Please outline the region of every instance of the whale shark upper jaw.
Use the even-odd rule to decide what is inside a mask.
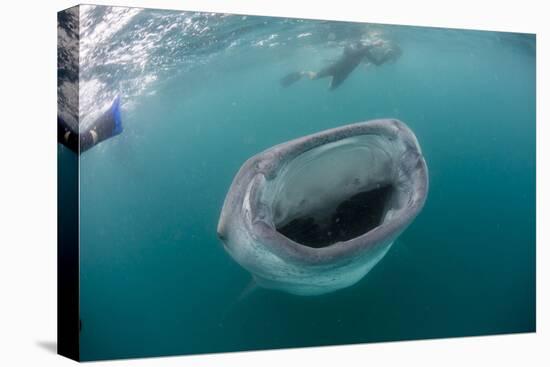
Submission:
[[[322,294],[352,285],[364,276],[386,253],[394,241],[419,213],[424,204],[428,189],[428,176],[427,167],[415,135],[405,124],[397,120],[383,119],[348,125],[296,139],[273,147],[249,159],[238,172],[226,197],[218,226],[218,234],[229,254],[254,276],[259,285],[302,295]]]

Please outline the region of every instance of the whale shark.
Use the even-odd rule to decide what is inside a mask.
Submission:
[[[348,287],[358,282],[382,259],[396,240],[421,211],[426,200],[429,185],[427,165],[416,136],[406,124],[396,119],[379,119],[346,125],[299,138],[272,147],[248,159],[236,174],[224,201],[217,229],[218,236],[229,255],[252,275],[254,281],[258,286],[304,296],[320,295]]]

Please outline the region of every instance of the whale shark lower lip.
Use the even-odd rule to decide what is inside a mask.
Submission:
[[[422,209],[428,193],[428,169],[415,135],[402,121],[391,119],[380,119],[343,126],[282,143],[252,157],[244,163],[235,177],[224,202],[217,230],[226,250],[234,260],[250,272],[258,285],[300,295],[316,295],[330,292],[353,285],[366,275],[383,257],[396,239],[409,225]]]

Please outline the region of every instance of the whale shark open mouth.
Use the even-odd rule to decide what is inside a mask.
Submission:
[[[427,166],[414,133],[403,123],[397,120],[383,119],[347,125],[282,143],[254,156],[245,162],[235,177],[226,197],[218,225],[218,234],[229,254],[255,277],[256,282],[262,286],[303,295],[322,294],[346,287],[358,281],[383,257],[398,236],[407,228],[423,207],[428,191],[428,175]]]
[[[398,189],[394,185],[396,177],[395,161],[399,158],[392,155],[402,154],[390,138],[376,135],[365,135],[345,139],[312,149],[291,160],[270,186],[276,192],[272,205],[274,226],[278,232],[299,244],[314,248],[326,247],[338,242],[347,241],[364,234],[383,223],[386,215],[399,195]]]
[[[361,191],[340,203],[336,208],[321,208],[331,215],[323,221],[317,221],[315,217],[316,213],[306,214],[302,217],[298,217],[283,225],[278,225],[276,229],[280,233],[300,244],[315,248],[325,247],[340,241],[346,241],[359,236],[378,226],[382,222],[386,206],[393,190],[391,184],[368,191]]]

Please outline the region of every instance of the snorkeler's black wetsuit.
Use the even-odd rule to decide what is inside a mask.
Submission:
[[[122,127],[120,115],[120,107],[119,98],[116,98],[111,108],[104,113],[97,119],[95,120],[87,130],[79,133],[75,132],[62,118],[58,116],[58,142],[64,145],[75,153],[82,153],[103,141],[119,134],[122,132]]]
[[[397,45],[381,47],[380,42],[376,44],[371,43],[367,44],[362,42],[356,42],[344,48],[342,55],[333,63],[325,67],[318,72],[305,71],[293,72],[288,74],[280,80],[281,86],[288,87],[307,75],[310,79],[319,79],[327,77],[331,77],[329,88],[333,90],[340,86],[357,67],[363,62],[371,63],[378,66],[398,57],[401,53],[400,49]]]
[[[331,76],[332,78],[330,86],[330,89],[336,89],[349,75],[363,60],[368,54],[372,46],[357,44],[345,48],[341,57],[334,63],[322,69],[316,74],[315,79]]]

